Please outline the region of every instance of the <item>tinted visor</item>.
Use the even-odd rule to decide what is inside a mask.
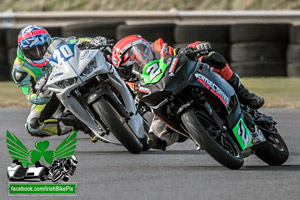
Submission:
[[[31,60],[41,60],[46,52],[48,47],[48,43],[47,42],[42,45],[40,45],[35,47],[29,48],[22,48],[21,50],[25,57]]]
[[[134,62],[138,67],[140,70],[149,62],[153,61],[154,59],[154,57],[150,45],[144,44],[139,44],[132,47],[129,52],[130,60]]]

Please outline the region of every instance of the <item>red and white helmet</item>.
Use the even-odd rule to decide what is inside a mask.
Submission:
[[[132,72],[132,68],[135,68],[136,71],[138,71],[146,64],[154,59],[152,48],[149,42],[143,38],[139,35],[130,35],[120,40],[114,47],[112,51],[112,61],[113,65],[117,68],[119,73],[121,77],[127,80],[133,77],[134,75]]]

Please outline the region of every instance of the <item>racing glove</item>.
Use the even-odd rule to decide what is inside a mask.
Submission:
[[[110,56],[112,52],[112,48],[114,45],[114,40],[111,40],[101,36],[96,36],[90,41],[89,46],[90,49],[99,49],[105,56],[106,54],[107,61],[111,63],[111,56]]]
[[[97,36],[93,38],[90,42],[90,48],[95,49],[97,49],[108,44],[108,40],[104,37],[100,36]]]
[[[212,51],[212,50],[211,46],[209,42],[203,42],[197,41],[195,42],[190,44],[184,48],[178,50],[178,54],[182,53],[186,55],[187,56],[192,59],[193,58],[198,58],[204,55],[210,54],[208,53]]]
[[[206,55],[212,50],[211,46],[209,42],[205,42],[197,41],[188,45],[188,48],[193,51],[197,51],[200,55]]]
[[[35,88],[37,92],[37,95],[42,98],[50,98],[52,96],[53,92],[49,90],[44,86],[46,85],[49,75],[50,74],[46,74],[44,77],[40,78],[38,82],[36,83]]]

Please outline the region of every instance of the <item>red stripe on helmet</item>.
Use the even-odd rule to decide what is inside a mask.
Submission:
[[[32,36],[44,34],[48,34],[49,36],[49,34],[45,29],[43,30],[39,30],[31,31],[21,35],[21,36],[18,37],[18,43],[24,39],[25,39]]]
[[[49,63],[49,60],[47,60],[44,62],[40,64],[38,64],[34,63],[27,59],[26,59],[29,63],[37,67],[43,67]]]

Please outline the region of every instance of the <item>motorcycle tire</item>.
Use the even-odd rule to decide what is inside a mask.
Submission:
[[[194,108],[189,108],[181,115],[181,119],[188,132],[191,137],[199,143],[204,150],[218,162],[224,166],[230,169],[238,169],[243,166],[244,160],[241,150],[233,139],[227,132],[223,133],[221,137],[224,142],[223,147],[217,140],[217,138],[214,138],[208,130],[212,130],[213,129],[218,130],[214,123],[207,117],[202,120],[196,116],[196,112],[199,111]],[[209,128],[205,127],[209,125]]]
[[[286,162],[289,156],[289,152],[287,146],[282,138],[279,134],[274,135],[270,133],[270,135],[266,137],[266,142],[265,142],[258,147],[255,151],[256,156],[257,156],[262,160],[269,165],[273,166],[277,166],[281,165]]]
[[[93,107],[101,120],[102,120],[105,125],[120,142],[129,152],[133,154],[137,154],[141,152],[143,150],[143,146],[128,124],[127,123],[119,113],[112,105],[108,100],[102,97],[101,96],[94,104],[93,102]]]
[[[55,182],[61,179],[63,175],[63,173],[59,170],[55,171],[55,172],[52,177],[52,182]]]

